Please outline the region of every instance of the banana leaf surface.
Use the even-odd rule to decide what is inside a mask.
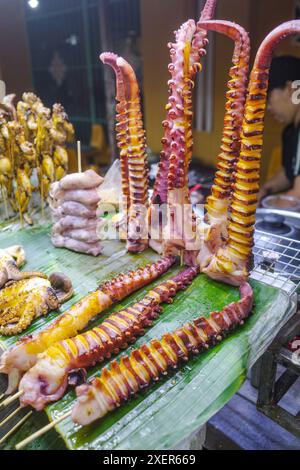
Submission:
[[[293,312],[291,301],[285,292],[258,281],[250,280],[254,292],[255,306],[251,316],[242,327],[238,328],[219,344],[206,352],[193,357],[186,363],[102,419],[86,427],[82,427],[67,419],[56,426],[57,433],[53,430],[28,445],[27,449],[130,449],[174,449],[181,441],[206,422],[236,393],[245,379],[248,370],[261,355]],[[27,262],[23,269],[41,270],[47,274],[61,270],[72,279],[75,291],[74,297],[62,306],[61,312],[54,312],[35,320],[23,334],[29,334],[39,330],[90,291],[96,289],[99,283],[121,272],[155,261],[160,257],[150,249],[139,255],[132,255],[125,252],[124,245],[118,242],[104,242],[105,247],[103,255],[95,258],[61,249],[55,249],[50,242],[49,227],[38,227],[14,232],[0,232],[0,248],[21,243],[26,250]],[[219,310],[230,302],[238,300],[239,294],[238,289],[212,280],[200,274],[187,290],[178,294],[172,304],[165,304],[161,315],[138,341],[119,354],[117,358],[146,342],[172,331],[186,322],[201,315],[208,316],[211,311]],[[46,408],[46,414],[34,412],[30,418],[5,444],[4,449],[14,448],[15,444],[44,425],[47,419],[55,419],[72,408],[76,395],[71,388],[62,399]],[[141,299],[148,290],[148,286],[135,293],[94,320],[88,327],[96,326],[111,312],[127,306],[137,299]],[[22,335],[10,337],[0,337],[0,348],[6,349],[16,342]],[[180,266],[175,266],[165,275],[153,283],[152,287],[181,270]],[[88,370],[88,377],[96,376],[109,361]]]

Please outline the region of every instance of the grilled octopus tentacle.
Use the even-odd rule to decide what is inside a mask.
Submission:
[[[0,372],[8,374],[14,379],[17,374],[18,378],[36,363],[37,355],[45,350],[56,342],[75,336],[81,330],[86,327],[89,321],[94,317],[102,312],[111,305],[123,299],[127,296],[156,279],[168,270],[175,261],[173,257],[163,257],[157,262],[138,269],[125,274],[121,274],[113,279],[102,284],[98,290],[89,294],[74,305],[43,330],[35,335],[22,338],[16,345],[2,355],[0,361]],[[8,390],[10,394],[15,389],[18,384],[16,379],[13,383],[10,381]]]
[[[188,20],[175,34],[176,40],[174,44],[169,44],[171,60],[168,68],[172,78],[168,81],[169,91],[168,105],[166,105],[167,117],[163,123],[164,133],[159,166],[149,210],[149,221],[152,230],[150,236],[150,246],[159,253],[177,253],[183,248],[187,248],[188,240],[193,247],[197,244],[195,237],[195,218],[192,212],[187,188],[188,184],[188,168],[192,153],[193,140],[192,135],[192,122],[193,118],[192,103],[192,92],[194,85],[196,72],[200,69],[199,59],[206,54],[205,48],[208,42],[206,31],[196,26],[194,20]],[[207,20],[212,18],[216,4],[216,0],[207,0],[200,19]],[[186,250],[185,258],[186,264],[194,264],[195,255],[194,250]],[[183,241],[182,229],[177,228],[183,225],[186,229],[187,239]],[[172,206],[182,207],[177,213]],[[162,230],[166,222],[167,232]],[[167,241],[163,245],[163,238]]]
[[[173,298],[179,290],[185,289],[199,272],[198,268],[187,268],[176,276],[162,283],[146,294],[143,299],[123,310],[113,313],[97,327],[73,338],[56,343],[49,348],[39,357],[37,362],[23,377],[20,383],[20,389],[24,391],[20,400],[22,405],[30,405],[40,411],[47,403],[58,400],[63,394],[68,384],[68,376],[71,372],[72,380],[76,379],[77,371],[80,375],[83,368],[89,367],[119,352],[119,348],[124,348],[135,341],[137,337],[144,334],[144,328],[150,326],[152,322],[162,311],[160,304],[164,302],[171,303]]]
[[[166,131],[164,139],[167,150],[168,169],[167,180],[167,200],[158,202],[168,202],[168,221],[164,228],[158,224],[164,239],[163,244],[163,253],[168,254],[178,254],[180,250],[186,247],[186,243],[182,220],[183,210],[190,205],[189,195],[187,185],[187,172],[192,153],[192,92],[196,73],[199,68],[199,63],[195,59],[199,57],[192,45],[193,37],[196,30],[196,26],[194,20],[189,20],[181,26],[175,34],[176,40],[174,44],[169,44],[172,61],[169,67],[172,79],[168,82],[171,92],[167,108],[167,119],[164,123]],[[154,214],[150,212],[152,222]]]
[[[163,121],[164,135],[162,139],[163,150],[161,151],[161,155],[158,172],[155,182],[151,204],[163,204],[167,203],[168,185],[169,161],[172,150],[171,144],[172,144],[171,132],[173,127],[172,119],[170,119],[170,110],[175,108],[175,114],[176,112],[176,104],[174,101],[174,86],[171,86],[177,75],[179,74],[182,67],[182,61],[178,60],[180,53],[178,54],[177,48],[170,44],[171,63],[169,66],[169,71],[171,74],[171,80],[169,83],[169,94],[168,103],[166,107],[167,111],[167,119]],[[191,42],[192,48],[191,53],[195,63],[199,62],[199,58],[205,54],[205,46],[207,45],[206,32],[204,29],[197,27]],[[210,20],[213,16],[216,4],[216,0],[208,0],[206,3],[201,15],[200,20]]]
[[[148,174],[145,132],[143,126],[140,95],[139,89],[135,74],[131,66],[123,58],[111,53],[104,53],[99,56],[104,63],[109,65],[115,70],[117,85],[117,92],[116,99],[118,99],[116,120],[117,142],[120,149],[120,154],[123,188],[123,193],[126,199],[128,213],[127,242],[128,251],[135,252],[143,251],[148,245],[148,231],[145,237],[146,211],[148,204]]]
[[[281,40],[300,31],[300,20],[294,20],[283,24],[273,30],[263,41],[258,51],[250,77],[249,89],[245,107],[245,113],[242,127],[241,146],[240,154],[237,163],[231,203],[229,208],[230,214],[228,229],[228,241],[226,247],[220,249],[205,271],[209,276],[229,283],[234,285],[238,285],[248,278],[248,265],[252,250],[256,207],[259,188],[260,171],[263,140],[264,121],[270,68],[273,50]]]
[[[154,340],[133,351],[129,356],[122,357],[119,363],[115,361],[111,362],[109,368],[102,369],[100,376],[92,380],[91,384],[85,384],[76,388],[77,400],[72,412],[73,421],[82,425],[86,425],[102,417],[107,413],[119,406],[140,390],[149,386],[151,382],[157,380],[172,368],[176,368],[181,360],[187,361],[191,353],[196,354],[220,341],[226,333],[238,325],[243,323],[252,310],[253,296],[252,287],[245,282],[240,288],[241,300],[227,306],[220,312],[212,312],[208,318],[200,317],[171,333],[167,333],[159,340]]]
[[[240,152],[240,143],[241,133],[247,89],[250,53],[250,43],[248,33],[240,26],[232,22],[212,20],[214,21],[203,21],[198,23],[204,28],[224,34],[231,38],[235,43],[234,51],[232,61],[233,64],[229,73],[230,79],[228,83],[228,90],[226,94],[227,100],[225,107],[224,125],[222,138],[220,152],[217,158],[217,169],[212,187],[211,194],[207,199],[206,208],[206,221],[208,225],[205,228],[204,245],[200,253],[199,260],[201,267],[206,267],[210,260],[220,246],[224,245],[228,237],[227,231],[228,221],[228,207],[230,203],[235,166]]]

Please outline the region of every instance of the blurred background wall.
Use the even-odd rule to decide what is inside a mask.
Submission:
[[[114,106],[111,95],[109,105],[105,97],[104,84],[110,89],[110,96],[114,91],[113,74],[105,71],[98,59],[99,52],[107,48],[125,56],[134,66],[142,86],[146,129],[149,147],[155,154],[160,152],[162,132],[161,122],[165,117],[165,105],[167,101],[167,90],[169,51],[166,44],[174,38],[173,30],[189,18],[198,18],[200,0],[40,0],[37,8],[32,8],[27,0],[0,0],[0,78],[6,82],[7,92],[16,92],[19,98],[23,91],[34,90],[48,106],[59,100],[64,104],[76,128],[77,135],[87,147],[95,141],[95,126],[100,126],[107,135],[107,121],[111,120],[111,111]],[[284,21],[295,17],[296,0],[219,0],[216,17],[231,20],[241,24],[249,31],[252,42],[252,60],[261,41],[272,28]],[[232,42],[223,36],[214,35],[214,45],[212,87],[212,132],[194,131],[194,155],[204,164],[213,165],[217,156],[222,132],[226,85],[233,48]],[[280,126],[267,115],[266,124],[263,167],[263,176],[265,176],[272,151],[280,142]],[[276,55],[286,53],[300,56],[300,44],[289,39],[278,48]]]
[[[165,117],[164,105],[167,99],[167,87],[168,73],[166,65],[170,61],[166,43],[174,39],[173,31],[184,21],[190,17],[197,17],[196,10],[196,2],[183,0],[141,0],[141,20],[143,68],[146,121],[148,144],[154,151],[159,151],[162,132],[161,127],[161,122]],[[250,34],[252,45],[252,62],[259,45],[268,32],[276,26],[284,21],[294,18],[295,0],[219,0],[216,14],[216,18],[234,21],[242,25]],[[213,128],[212,133],[194,132],[194,154],[207,164],[214,164],[219,148],[223,123],[226,85],[233,49],[233,43],[223,36],[215,35],[213,105]],[[280,144],[281,127],[268,115],[266,121],[263,166],[263,178],[266,174],[269,158],[275,146]],[[289,39],[277,48],[276,55],[291,54],[300,57],[300,45]]]

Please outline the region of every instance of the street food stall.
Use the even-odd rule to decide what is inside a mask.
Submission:
[[[116,141],[120,157],[104,175],[93,169],[83,171],[80,141],[77,147],[77,172],[68,172],[67,140],[74,139],[74,129],[63,106],[55,103],[51,110],[34,94],[25,92],[18,103],[11,94],[4,97],[0,106],[1,130],[0,180],[2,193],[0,247],[0,366],[2,394],[0,404],[0,444],[7,449],[19,449],[146,450],[189,448],[192,437],[205,431],[205,425],[235,394],[289,321],[297,324],[297,292],[299,288],[300,241],[285,230],[293,215],[257,210],[269,70],[274,50],[281,41],[300,32],[300,20],[285,21],[270,32],[259,47],[251,68],[249,35],[243,27],[231,21],[215,18],[216,0],[207,0],[197,21],[189,20],[178,26],[173,42],[168,44],[170,53],[168,93],[160,159],[153,187],[150,192],[147,146],[138,80],[132,65],[119,54],[99,51],[102,63],[113,70],[116,86]],[[208,31],[228,37],[235,43],[230,67],[223,131],[216,171],[204,207],[192,203],[188,175],[193,143],[193,90],[208,44]]]

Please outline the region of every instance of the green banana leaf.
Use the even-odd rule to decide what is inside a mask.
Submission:
[[[59,435],[53,431],[41,437],[29,445],[27,449],[59,449],[65,446],[70,449],[165,449],[174,448],[226,404],[243,383],[248,370],[261,355],[293,312],[293,306],[287,294],[281,290],[251,279],[254,291],[255,305],[253,313],[243,326],[237,329],[221,343],[210,350],[191,359],[166,377],[102,419],[86,427],[82,427],[67,419],[56,426]],[[56,249],[51,245],[48,228],[38,227],[11,233],[0,233],[0,247],[21,243],[26,250],[27,262],[23,269],[37,269],[49,274],[54,271],[62,271],[71,277],[76,295],[62,307],[61,312],[95,288],[101,281],[112,277],[121,271],[132,269],[158,259],[158,255],[150,250],[138,255],[132,255],[125,252],[124,245],[118,242],[105,242],[104,254],[96,258],[74,253],[63,249]],[[236,301],[239,297],[238,289],[212,280],[200,274],[187,290],[178,294],[172,304],[164,305],[163,313],[139,340],[117,356],[127,353],[153,338],[158,338],[168,331],[172,331],[186,322],[200,315],[207,316],[212,310],[219,310],[231,301]],[[46,423],[45,413],[35,413],[10,439],[3,448],[10,448]],[[46,408],[46,414],[51,421],[71,409],[75,399],[74,390],[70,390],[62,399]],[[148,285],[101,315],[90,324],[89,328],[98,324],[111,312],[127,306],[136,299],[140,299],[149,289]],[[59,312],[52,312],[46,317],[39,318],[26,330],[26,334],[36,331],[55,318]],[[13,344],[19,337],[0,337],[0,347],[5,349]],[[109,361],[89,369],[89,377],[96,376]],[[155,285],[179,271],[181,267],[177,266],[151,285]]]

